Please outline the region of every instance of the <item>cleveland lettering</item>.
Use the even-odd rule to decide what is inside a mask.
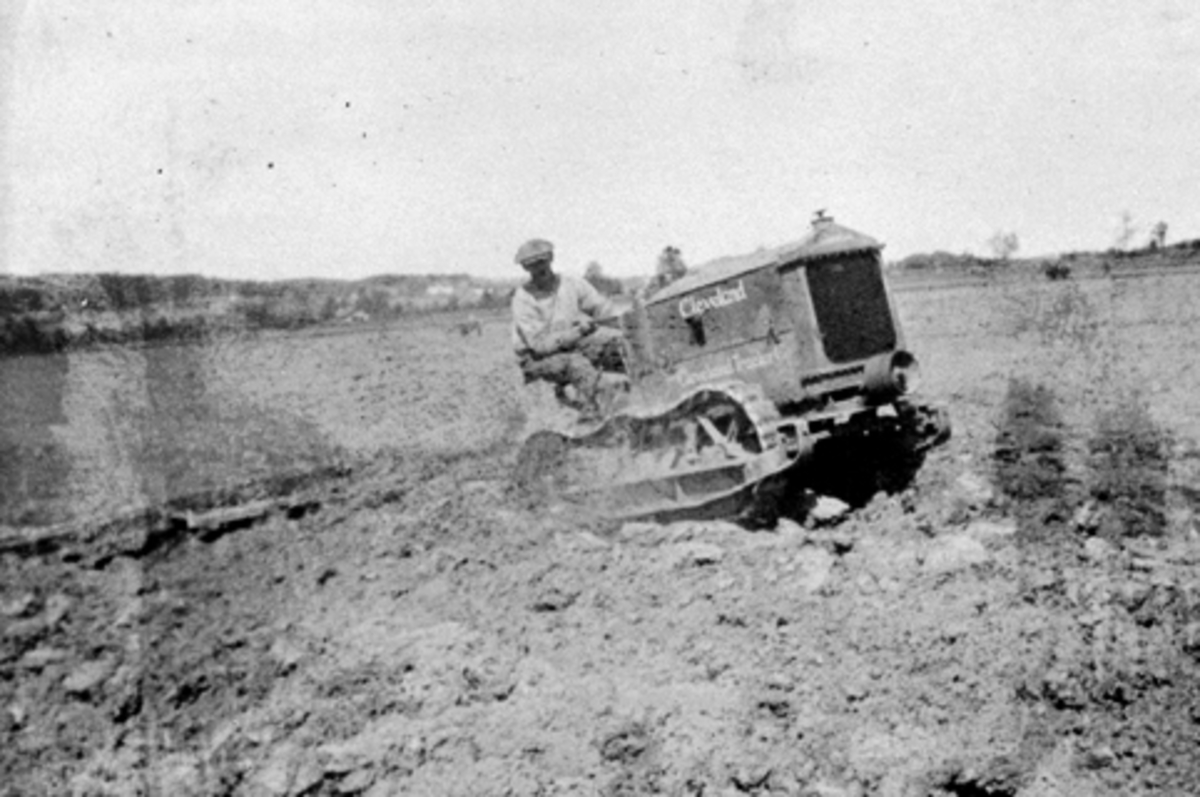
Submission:
[[[687,318],[700,315],[712,308],[724,307],[747,299],[743,281],[739,280],[736,286],[728,288],[717,288],[713,294],[708,296],[688,296],[679,301],[679,310],[682,317]]]

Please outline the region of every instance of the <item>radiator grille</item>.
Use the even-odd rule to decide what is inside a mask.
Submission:
[[[896,348],[896,334],[878,261],[875,255],[865,253],[846,258],[810,264],[807,268],[807,277],[826,356],[831,362],[838,363],[863,359]]]

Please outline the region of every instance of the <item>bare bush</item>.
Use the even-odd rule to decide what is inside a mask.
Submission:
[[[988,240],[988,245],[997,260],[1008,260],[1020,247],[1018,235],[1015,231],[998,231]]]
[[[1160,221],[1154,225],[1151,232],[1150,245],[1151,249],[1158,249],[1164,247],[1168,228],[1166,221]]]
[[[619,279],[606,276],[600,263],[593,261],[588,264],[583,277],[603,295],[620,295],[623,291],[623,287]]]
[[[1133,214],[1129,211],[1125,209],[1120,215],[1116,232],[1114,239],[1114,248],[1121,250],[1127,249],[1136,235],[1137,229],[1133,222]]]

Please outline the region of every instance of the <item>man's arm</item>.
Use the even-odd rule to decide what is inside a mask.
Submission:
[[[576,299],[579,309],[596,320],[610,317],[616,314],[612,301],[598,291],[592,284],[585,279],[575,280],[577,290]]]
[[[514,346],[518,351],[527,350],[539,357],[549,355],[574,345],[585,332],[576,324],[565,329],[543,324],[535,305],[529,300],[522,300],[520,291],[513,297],[512,310],[514,333]]]

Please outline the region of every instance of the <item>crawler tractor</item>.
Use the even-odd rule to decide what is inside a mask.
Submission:
[[[626,344],[624,375],[614,378],[620,387],[603,418],[536,432],[525,441],[517,467],[517,481],[535,496],[583,501],[610,517],[672,519],[699,517],[768,521],[791,499],[834,474],[871,482],[857,485],[861,495],[873,495],[880,470],[862,467],[867,460],[911,477],[927,450],[950,437],[947,412],[916,396],[918,361],[906,348],[881,265],[881,243],[818,214],[806,237],[784,246],[709,262],[640,301],[618,319]]]

